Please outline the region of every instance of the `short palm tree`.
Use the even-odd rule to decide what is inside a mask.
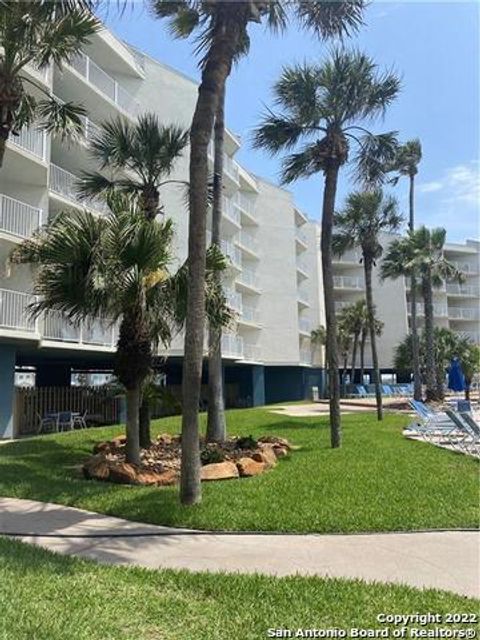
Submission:
[[[366,330],[368,326],[368,318],[366,302],[365,300],[361,299],[342,309],[341,315],[339,320],[347,329],[353,338],[351,369],[351,381],[352,383],[356,382],[356,358],[362,335],[365,329],[365,339],[367,334]]]
[[[169,179],[170,175],[188,144],[188,132],[175,125],[162,125],[155,114],[147,113],[140,116],[135,125],[120,117],[102,124],[90,147],[91,154],[98,163],[100,171],[84,172],[78,186],[79,194],[86,198],[101,196],[107,197],[113,193],[122,193],[137,199],[139,206],[148,220],[154,220],[159,213],[164,213],[161,201],[161,188],[172,183],[188,184],[183,181]],[[105,170],[110,177],[104,175]]]
[[[407,177],[409,181],[409,219],[408,226],[410,231],[415,230],[415,180],[422,157],[422,149],[420,139],[412,139],[399,146],[394,159],[391,165],[387,168],[396,174],[389,182],[395,185],[401,177]],[[417,306],[416,283],[415,273],[412,273],[410,284],[411,298],[410,302],[411,322],[411,329],[413,349],[413,369],[414,391],[414,399],[421,400],[421,387],[420,364],[417,321]]]
[[[402,219],[398,212],[397,201],[392,197],[385,197],[381,189],[370,191],[351,193],[347,198],[344,210],[336,215],[334,221],[336,232],[333,238],[333,248],[335,253],[340,255],[357,246],[361,249],[364,271],[367,313],[371,344],[374,383],[376,391],[377,416],[380,421],[383,417],[381,384],[374,322],[375,316],[372,281],[373,268],[382,254],[381,234],[394,232],[399,229]]]
[[[52,62],[59,66],[71,59],[100,27],[100,22],[86,9],[81,8],[82,3],[70,3],[47,1],[25,2],[21,0],[11,0],[0,4],[0,46],[2,50],[0,57],[0,167],[2,166],[7,142],[10,136],[18,135],[19,130],[36,122],[41,129],[65,137],[75,137],[83,131],[81,117],[86,113],[83,108],[70,102],[62,103],[46,90],[43,85],[25,72],[27,65],[45,70]],[[39,100],[38,94],[45,96]]]
[[[138,464],[140,460],[139,413],[143,387],[151,372],[153,352],[158,344],[168,347],[174,330],[181,328],[185,317],[186,269],[183,265],[177,273],[170,274],[172,227],[171,220],[162,223],[146,220],[143,210],[124,197],[109,198],[111,212],[101,219],[86,211],[73,217],[70,213],[59,214],[56,219],[13,252],[12,261],[35,264],[34,292],[39,297],[31,312],[36,316],[43,312],[60,312],[73,322],[101,318],[110,325],[120,324],[114,367],[117,377],[126,389],[127,403],[127,461]],[[215,291],[206,297],[209,304],[209,314],[216,313],[219,323],[228,315],[223,298]],[[212,251],[209,268],[222,269],[227,265],[223,256]]]
[[[337,324],[337,341],[338,349],[342,362],[341,386],[342,390],[342,395],[346,395],[346,377],[348,365],[348,359],[352,345],[352,335],[347,316],[341,315]]]
[[[325,62],[314,65],[303,65],[285,68],[274,88],[274,99],[279,109],[278,113],[268,112],[256,133],[255,144],[274,154],[284,151],[290,152],[283,162],[282,181],[288,183],[317,174],[324,175],[321,247],[327,335],[327,346],[330,386],[330,422],[332,447],[340,446],[341,438],[338,365],[332,259],[332,233],[337,185],[340,169],[348,163],[352,144],[357,147],[354,165],[357,178],[366,183],[382,181],[384,165],[393,158],[396,142],[395,133],[375,135],[364,128],[367,123],[384,114],[399,92],[399,80],[394,73],[379,73],[375,64],[369,57],[361,53],[336,49]]]
[[[411,277],[413,271],[420,280],[420,286],[424,304],[426,353],[426,365],[425,372],[426,394],[427,401],[438,399],[438,391],[436,385],[436,370],[434,336],[434,319],[433,290],[443,285],[446,280],[455,279],[462,282],[462,275],[451,262],[445,259],[444,248],[446,233],[445,229],[439,228],[430,230],[424,226],[410,233],[406,237],[392,241],[383,259],[381,270],[382,278],[397,278],[401,276]]]
[[[207,205],[208,191],[208,147],[220,98],[225,89],[225,84],[234,63],[249,47],[248,27],[250,23],[265,22],[273,31],[283,29],[291,18],[320,37],[341,36],[357,29],[362,22],[365,0],[340,0],[322,3],[294,1],[265,2],[261,0],[250,0],[246,2],[209,2],[201,0],[150,0],[157,17],[169,19],[172,33],[181,37],[196,36],[196,51],[201,57],[201,80],[190,132],[190,164],[189,275],[189,298],[186,325],[183,384],[181,501],[185,504],[193,504],[201,500],[199,435],[198,411],[200,395],[205,317],[203,313]]]

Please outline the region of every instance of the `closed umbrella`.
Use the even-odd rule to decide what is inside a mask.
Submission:
[[[448,388],[454,391],[464,391],[466,387],[464,375],[462,369],[461,364],[458,358],[453,358],[449,369],[448,380]]]

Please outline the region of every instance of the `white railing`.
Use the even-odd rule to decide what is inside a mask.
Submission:
[[[463,285],[451,283],[446,285],[446,289],[448,294],[471,296],[479,296],[479,288],[475,286],[467,285]]]
[[[433,306],[433,313],[435,317],[447,317],[448,313],[447,306],[442,304],[434,303]],[[423,303],[420,302],[416,304],[416,309],[417,315],[423,317],[425,314],[425,308]],[[411,315],[411,305],[409,302],[407,305],[408,310],[408,314]]]
[[[308,241],[307,237],[303,231],[299,228],[297,226],[295,233],[296,240],[303,244],[307,246],[308,245]]]
[[[232,178],[234,182],[239,183],[239,165],[231,158],[224,152],[224,171]]]
[[[136,66],[143,74],[145,71],[145,56],[139,52],[133,49],[129,49],[132,54]]]
[[[30,63],[26,65],[26,70],[42,80],[43,82],[47,84],[49,79],[49,74],[52,67],[50,63],[42,68]]]
[[[0,327],[22,331],[35,332],[37,323],[31,316],[29,312],[29,306],[37,300],[34,295],[22,292],[6,289],[0,289]]]
[[[479,332],[467,331],[456,331],[455,333],[460,336],[468,339],[476,344],[480,344],[480,334]]]
[[[311,322],[309,319],[305,318],[299,318],[299,327],[300,331],[307,333],[311,333]]]
[[[479,309],[473,308],[448,307],[448,316],[453,319],[476,320],[480,318],[480,314]]]
[[[300,362],[304,364],[311,364],[312,362],[312,355],[311,350],[305,349],[301,349],[300,352]]]
[[[257,253],[259,244],[256,238],[255,238],[250,234],[242,230],[236,239],[236,243],[242,247],[254,253]]]
[[[236,207],[248,214],[251,218],[256,218],[256,210],[255,205],[254,198],[247,195],[239,191],[234,195],[234,203]]]
[[[358,277],[344,276],[334,276],[333,281],[334,279],[334,287],[344,289],[357,289],[361,290],[364,289],[364,283],[363,279]]]
[[[220,246],[221,250],[231,261],[234,266],[241,268],[242,261],[241,260],[241,253],[237,247],[230,242],[226,240],[221,240],[221,244]]]
[[[73,202],[79,206],[91,209],[100,212],[108,212],[108,205],[103,201],[97,198],[81,199],[78,193],[78,186],[81,179],[74,174],[52,163],[50,163],[50,170],[49,186],[52,191]]]
[[[478,270],[478,266],[475,266],[469,263],[464,263],[457,261],[451,261],[453,265],[457,268],[457,270],[463,273],[477,273],[479,269]]]
[[[241,225],[241,217],[240,212],[236,209],[232,200],[224,196],[222,203],[222,214],[239,226]]]
[[[342,311],[344,309],[352,306],[353,302],[343,301],[336,301],[334,302],[335,308],[335,312],[338,313]]]
[[[20,130],[18,137],[10,134],[9,141],[16,146],[27,151],[33,155],[43,160],[45,159],[46,139],[46,134],[44,131],[40,131],[30,128],[24,128]]]
[[[297,269],[305,274],[308,274],[308,266],[306,262],[300,258],[297,257],[296,262],[296,267]]]
[[[239,276],[237,280],[243,284],[252,287],[256,289],[260,289],[260,283],[259,278],[254,270],[249,268],[244,268]]]
[[[251,306],[243,305],[242,310],[241,318],[244,322],[253,323],[259,323],[260,319],[260,315],[257,309]]]
[[[242,294],[235,291],[228,290],[224,292],[227,299],[228,306],[232,309],[238,313],[242,313]]]
[[[82,116],[81,118],[83,125],[83,134],[86,140],[90,142],[96,138],[101,134],[101,130],[99,126],[94,123],[86,116]]]
[[[27,238],[31,236],[35,230],[42,226],[43,210],[0,193],[0,230],[4,231],[22,238]]]
[[[261,347],[248,343],[244,343],[243,348],[243,359],[247,361],[260,361],[262,352],[261,351]]]
[[[297,295],[298,301],[304,304],[309,305],[310,301],[310,298],[308,293],[304,291],[300,290],[298,290],[298,294]]]
[[[362,255],[360,251],[354,250],[348,250],[344,254],[340,256],[336,255],[333,256],[333,262],[349,263],[353,263],[358,264],[362,261]]]
[[[116,344],[116,328],[105,321],[98,320],[84,321],[75,324],[59,312],[50,311],[45,314],[43,322],[43,339],[47,340],[74,343],[81,345],[102,346],[102,347],[115,348]]]
[[[243,340],[241,336],[230,334],[222,334],[222,354],[226,356],[241,358],[243,357]]]
[[[129,92],[84,53],[80,53],[71,58],[70,65],[74,69],[101,92],[126,112],[135,117],[139,110],[139,104]]]

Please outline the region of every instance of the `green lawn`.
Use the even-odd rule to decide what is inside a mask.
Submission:
[[[263,576],[222,575],[167,571],[149,571],[141,569],[98,565],[92,562],[61,556],[16,542],[0,538],[0,637],[4,640],[173,640],[254,640],[266,638],[268,628],[386,628],[375,620],[378,613],[448,612],[473,613],[478,611],[479,602],[445,592],[430,590],[422,591],[407,587],[366,583],[350,580],[290,577],[281,579]]]
[[[380,425],[372,414],[361,413],[344,417],[344,442],[341,449],[333,450],[329,447],[328,418],[291,418],[271,413],[263,408],[228,411],[229,434],[279,435],[302,447],[286,459],[281,460],[275,469],[257,478],[204,484],[204,497],[202,505],[187,508],[179,506],[177,488],[154,488],[125,486],[83,480],[77,468],[90,452],[94,443],[122,431],[116,427],[42,437],[0,446],[0,495],[49,501],[146,522],[211,529],[313,532],[354,532],[466,527],[478,527],[478,462],[471,458],[419,442],[408,441],[400,434],[409,417],[389,414]],[[179,418],[156,421],[155,432],[179,431]]]

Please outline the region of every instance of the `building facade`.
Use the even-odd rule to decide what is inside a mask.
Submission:
[[[91,44],[69,64],[39,72],[32,68],[27,72],[61,99],[83,104],[88,111],[82,141],[69,144],[32,128],[9,140],[0,179],[0,437],[10,437],[13,427],[14,383],[42,386],[67,386],[78,372],[101,375],[111,370],[116,341],[116,329],[96,322],[73,326],[57,312],[33,320],[27,311],[33,299],[31,267],[10,264],[8,259],[13,247],[62,210],[79,211],[87,205],[78,198],[75,185],[82,170],[97,169],[89,153],[89,144],[101,122],[119,116],[133,122],[141,112],[155,112],[162,123],[189,127],[198,89],[194,81],[120,42],[112,33],[105,29],[93,37]],[[298,209],[289,192],[249,172],[234,160],[241,143],[238,137],[226,131],[222,247],[231,262],[224,284],[231,304],[237,315],[237,324],[222,337],[227,402],[231,405],[244,406],[303,398],[312,385],[322,386],[324,365],[322,350],[310,343],[310,332],[324,323],[319,226]],[[464,286],[449,284],[437,294],[438,322],[478,339],[479,269],[479,243],[471,241],[464,245],[448,245],[448,256],[457,262],[468,278]],[[375,295],[378,315],[386,327],[379,346],[382,370],[392,370],[392,350],[408,331],[408,290],[404,281],[382,283],[375,279]],[[363,273],[357,254],[351,253],[335,263],[335,289],[337,309],[364,295]],[[188,219],[183,190],[169,184],[162,192],[165,214],[174,220],[174,253],[179,265],[187,256]],[[177,335],[161,365],[170,386],[179,391],[184,339]],[[176,165],[172,179],[188,180],[188,150]],[[92,200],[87,207],[101,216],[104,202]]]

